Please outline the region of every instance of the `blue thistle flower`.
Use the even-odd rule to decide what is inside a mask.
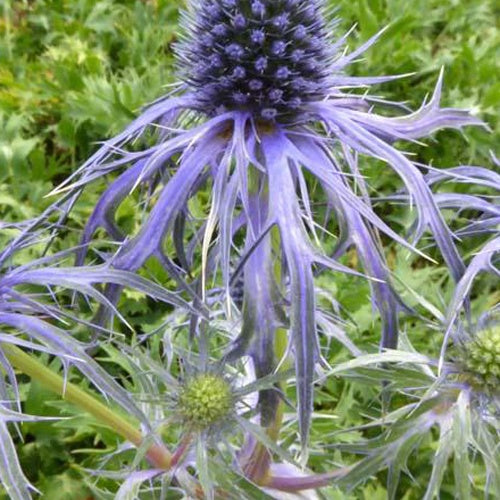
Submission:
[[[419,253],[414,244],[429,229],[455,280],[463,277],[465,268],[450,228],[445,223],[427,166],[415,163],[393,145],[397,141],[416,141],[440,129],[483,124],[466,111],[439,107],[444,73],[440,74],[433,97],[417,111],[405,116],[390,117],[375,113],[376,105],[385,102],[355,93],[354,89],[389,81],[396,77],[349,77],[344,69],[377,41],[381,32],[350,54],[342,51],[346,37],[331,40],[332,25],[325,20],[324,3],[318,0],[197,0],[185,16],[185,36],[178,49],[181,84],[178,92],[162,98],[148,108],[120,134],[107,142],[55,192],[76,192],[94,180],[119,169],[125,169],[106,189],[85,229],[78,264],[85,262],[86,247],[99,227],[123,245],[109,261],[117,270],[136,271],[150,258],[156,258],[197,304],[204,299],[207,278],[221,276],[228,311],[239,306],[233,292],[237,275],[244,273],[244,325],[231,353],[234,358],[246,352],[253,356],[259,375],[270,373],[278,361],[271,349],[277,327],[288,327],[295,359],[300,426],[304,449],[311,417],[314,370],[319,354],[313,266],[319,266],[346,273],[358,273],[336,262],[352,245],[358,251],[383,323],[382,346],[396,347],[401,302],[392,287],[378,232]],[[365,156],[381,159],[404,181],[405,190],[399,199],[417,207],[413,244],[407,242],[374,212],[359,162]],[[151,193],[161,185],[148,217],[136,236],[124,235],[116,223],[116,208],[137,185],[149,186]],[[313,176],[327,195],[332,214],[340,228],[339,242],[332,257],[322,249],[309,197],[307,176]],[[189,201],[209,182],[212,188],[210,213],[201,224],[189,211]],[[195,249],[201,252],[202,274],[198,282],[186,283],[195,264]],[[172,238],[176,260],[165,252],[167,238]],[[481,171],[467,166],[467,177],[481,179]],[[142,138],[148,145],[142,150],[126,148]],[[237,233],[245,235],[245,248],[241,251],[235,243]],[[119,288],[109,289],[108,300],[117,301]],[[281,274],[272,271],[274,259],[283,263]],[[465,198],[453,202],[463,207]],[[449,177],[461,175],[450,169]],[[280,238],[272,236],[277,226]]]
[[[105,350],[111,358],[121,360],[130,382],[129,389],[149,419],[152,429],[163,429],[162,435],[169,440],[167,444],[173,451],[169,470],[154,469],[144,477],[145,470],[128,470],[122,487],[123,491],[131,487],[128,478],[137,478],[137,484],[156,477],[173,483],[167,493],[176,489],[177,485],[192,496],[214,498],[241,493],[243,498],[260,498],[265,492],[281,498],[287,492],[297,492],[324,487],[334,479],[346,473],[345,468],[322,474],[314,474],[299,468],[291,453],[277,443],[273,443],[261,427],[251,422],[256,414],[257,394],[288,378],[289,372],[276,373],[265,378],[256,378],[250,359],[241,360],[232,367],[213,357],[203,342],[194,342],[187,352],[181,345],[185,343],[183,337],[174,335],[189,325],[189,319],[185,313],[174,310],[165,326],[165,337],[160,342],[170,354],[165,357],[161,354],[151,352],[142,341],[133,345],[106,346]],[[222,319],[217,325],[221,334],[229,333],[224,330],[231,325]],[[255,453],[255,448],[270,445],[273,453]],[[106,470],[93,471],[95,476],[107,476]],[[118,452],[114,451],[111,455],[116,458]],[[248,484],[252,484],[251,490],[246,489]],[[279,463],[272,462],[279,458]]]

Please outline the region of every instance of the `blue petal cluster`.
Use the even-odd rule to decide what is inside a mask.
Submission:
[[[268,120],[280,120],[295,116],[303,103],[317,100],[324,96],[328,87],[326,81],[328,74],[329,46],[326,25],[319,2],[308,0],[214,0],[200,2],[193,19],[188,19],[186,41],[179,47],[179,54],[183,64],[183,79],[195,89],[199,107],[211,115],[230,110],[249,110],[256,116]]]

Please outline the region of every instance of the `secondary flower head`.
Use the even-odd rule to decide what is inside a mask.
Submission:
[[[225,0],[196,2],[194,13],[187,23],[187,36],[179,51],[183,69],[181,76],[194,91],[194,96],[200,108],[212,116],[226,110],[248,110],[257,117],[267,120],[292,118],[299,110],[302,103],[323,99],[328,91],[328,61],[330,57],[330,47],[327,31],[327,24],[322,14],[321,3],[314,0]]]
[[[57,359],[64,369],[66,378],[70,367],[75,367],[90,384],[140,422],[145,430],[151,431],[149,420],[128,391],[87,352],[98,345],[87,333],[93,331],[103,333],[112,338],[114,332],[102,328],[86,319],[75,306],[70,308],[64,305],[69,303],[68,297],[78,293],[89,306],[110,303],[99,290],[99,284],[105,283],[130,287],[160,301],[181,306],[178,298],[158,285],[138,276],[104,266],[90,267],[62,267],[71,250],[33,260],[23,265],[15,264],[19,261],[24,262],[37,245],[51,240],[53,228],[50,224],[42,230],[37,229],[37,221],[23,224],[17,228],[19,232],[2,250],[0,258],[0,385],[0,490],[10,498],[31,498],[30,492],[31,486],[21,470],[8,424],[12,422],[35,421],[39,418],[22,415],[20,389],[18,383],[18,369],[33,378],[37,376],[47,384],[47,373],[36,366],[35,358],[25,355],[22,350],[43,353]],[[57,392],[57,374],[48,377],[50,390]],[[115,310],[116,315],[123,319],[119,312]],[[101,347],[105,345],[105,341],[99,343]]]
[[[499,325],[479,331],[472,339],[461,345],[459,355],[457,361],[462,367],[465,375],[474,387],[490,392],[495,392],[499,391],[500,377],[500,329]]]
[[[229,417],[234,405],[234,398],[232,389],[230,384],[226,379],[219,375],[207,373],[197,375],[192,378],[187,380],[180,390],[177,403],[177,411],[185,426],[190,429],[198,431],[202,431],[217,425]]]

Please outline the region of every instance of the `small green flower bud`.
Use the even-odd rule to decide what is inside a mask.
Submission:
[[[500,327],[496,326],[491,328],[480,331],[473,339],[465,343],[462,347],[460,357],[460,362],[469,380],[474,387],[489,392],[498,392],[500,385]]]
[[[220,423],[230,414],[233,408],[233,394],[230,384],[221,376],[210,374],[201,374],[187,381],[186,385],[181,389],[178,400],[178,411],[185,425],[196,431],[201,431]]]

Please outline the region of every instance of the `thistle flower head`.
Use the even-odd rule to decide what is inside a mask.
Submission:
[[[467,341],[461,347],[458,362],[462,367],[471,384],[477,389],[481,389],[487,392],[498,391],[500,382],[500,327],[496,326],[478,332],[473,339]]]
[[[327,64],[329,47],[325,21],[321,9],[321,2],[300,0],[207,0],[197,2],[196,14],[187,23],[187,38],[180,48],[179,54],[183,64],[183,78],[194,90],[200,108],[210,114],[217,114],[225,110],[249,110],[255,116],[266,120],[285,119],[296,114],[302,103],[317,100],[324,97],[327,89],[326,80],[328,73]]]
[[[200,374],[187,381],[180,390],[177,403],[178,406],[177,411],[186,426],[198,431],[202,431],[221,423],[226,418],[229,416],[233,409],[233,392],[230,384],[224,377],[214,374]]]
[[[128,392],[88,353],[88,349],[95,347],[96,343],[83,341],[84,335],[79,327],[84,326],[84,330],[109,334],[114,332],[100,328],[75,311],[75,307],[64,306],[67,302],[67,292],[80,294],[88,304],[110,305],[98,289],[97,283],[112,283],[116,285],[129,286],[161,301],[171,302],[172,295],[157,285],[131,273],[126,273],[102,267],[62,267],[62,261],[73,251],[67,251],[35,260],[23,265],[16,265],[16,261],[24,259],[23,250],[33,251],[32,246],[52,239],[41,231],[26,231],[24,227],[20,227],[20,233],[6,245],[0,256],[0,373],[0,491],[5,492],[9,498],[32,498],[29,491],[33,489],[24,475],[16,455],[14,442],[9,433],[9,422],[36,421],[40,418],[21,414],[21,399],[17,373],[20,349],[50,354],[60,361],[66,377],[70,366],[74,366],[93,387],[120,406],[132,417],[140,421],[145,429],[150,430],[149,421]],[[24,372],[33,378],[33,373],[39,373],[35,367],[33,372]],[[116,309],[111,308],[120,318],[124,319]]]

